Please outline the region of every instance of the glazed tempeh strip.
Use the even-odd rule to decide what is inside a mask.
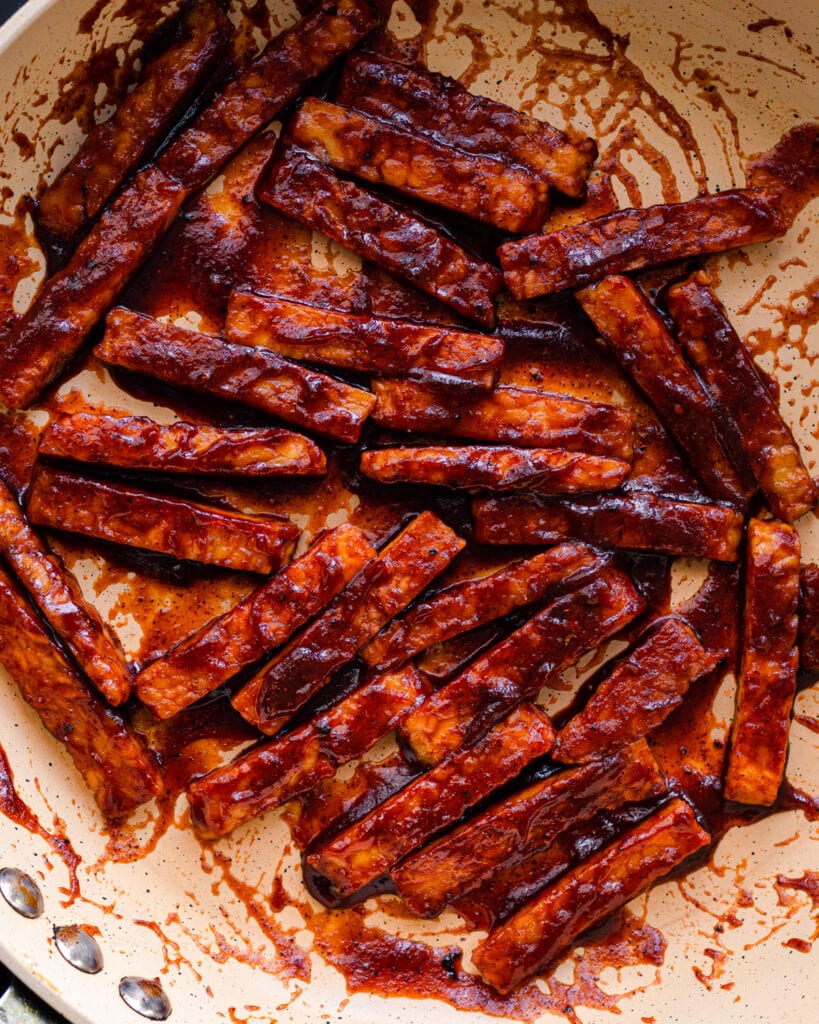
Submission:
[[[289,422],[343,442],[357,441],[363,424],[376,402],[370,393],[308,369],[269,350],[230,343],[220,338],[173,326],[120,307],[108,314],[105,337],[94,351],[104,361],[194,391],[242,403]]]
[[[727,799],[749,804],[770,805],[775,801],[784,775],[799,656],[796,644],[799,594],[800,550],[799,536],[792,527],[778,522],[752,519],[748,525],[745,573],[745,598],[742,643],[742,658],[724,789]]]
[[[202,562],[239,570],[267,574],[275,571],[288,561],[300,531],[290,520],[270,516],[252,515],[205,505],[179,498],[155,494],[41,465],[35,472],[27,499],[27,515],[31,522],[57,530],[76,533],[118,544],[166,554],[178,559]]]
[[[586,762],[607,755],[647,734],[661,724],[674,709],[680,705],[691,684],[716,666],[718,656],[707,653],[691,628],[678,618],[670,617],[637,646],[626,659],[619,662],[598,687],[584,709],[568,721],[559,732],[552,755],[555,760],[570,763]]]
[[[311,97],[306,99],[288,127],[288,140],[336,169],[378,185],[388,186],[418,199],[453,210],[511,233],[526,234],[542,228],[549,206],[548,185],[519,166],[508,165],[489,155],[465,152],[352,109]]]
[[[538,691],[587,652],[615,634],[643,610],[644,603],[627,575],[614,567],[604,567],[602,571],[587,583],[551,602],[505,640],[477,659],[461,674],[430,697],[404,721],[399,732],[418,760],[425,765],[436,765],[454,752],[473,743],[518,704],[537,695]]]
[[[528,495],[474,498],[472,505],[477,541],[490,544],[554,544],[568,539],[582,538],[591,542],[619,548],[736,561],[742,536],[743,517],[737,510],[728,507],[663,498],[646,491],[620,495],[605,495],[584,499],[543,499]]]
[[[377,25],[377,15],[368,0],[321,0],[311,11],[289,29],[273,39],[255,59],[221,91],[214,100],[159,158],[158,164],[191,192],[204,186],[231,156],[235,153],[288,103],[297,97],[307,82],[324,71],[337,59],[350,50]]]
[[[626,835],[565,874],[560,880],[537,896],[503,924],[493,930],[474,952],[473,961],[484,979],[500,992],[507,993],[525,978],[548,965],[571,944],[575,938],[645,890],[657,879],[710,842],[710,836],[699,824],[690,806],[682,799],[675,799],[629,831]]]
[[[607,490],[616,488],[625,480],[631,469],[630,463],[604,457],[555,449],[518,448],[506,446],[471,446],[397,447],[361,452],[360,471],[366,476],[383,483],[412,483],[461,488],[478,488],[500,491],[531,491],[550,494]]]
[[[188,196],[215,175],[222,165],[288,102],[297,96],[306,81],[323,71],[369,32],[377,20],[368,0],[323,0],[298,24],[272,41],[257,59],[250,63],[167,149],[156,164],[140,171],[102,216],[63,269],[46,281],[29,310],[4,340],[0,355],[0,398],[13,409],[30,405],[80,349],[86,337],[158,244]]]
[[[0,660],[18,687],[24,699],[38,714],[47,730],[64,745],[103,813],[112,818],[124,816],[161,791],[161,778],[151,755],[138,736],[124,720],[93,693],[79,673],[55,645],[46,628],[10,576],[0,567]]]
[[[819,565],[803,565],[800,572],[800,594],[798,635],[800,651],[800,666],[805,671],[819,671]]]
[[[420,769],[409,764],[398,751],[375,763],[363,760],[349,778],[334,777],[322,780],[316,786],[297,797],[284,812],[283,816],[290,828],[292,837],[297,847],[303,851],[330,831],[339,831],[368,814],[371,810],[399,791],[420,774]]]
[[[780,414],[776,401],[761,377],[750,354],[738,336],[710,285],[712,280],[701,270],[683,283],[672,287],[667,294],[668,310],[679,326],[679,340],[710,393],[736,426],[734,441],[745,453],[769,505],[775,517],[790,522],[815,506],[819,497],[819,490],[805,467],[792,433]]]
[[[572,139],[555,127],[488,98],[471,94],[455,79],[369,53],[356,53],[347,58],[339,87],[338,101],[394,123],[407,130],[421,131],[442,142],[470,152],[487,153],[527,168],[560,191],[575,198],[581,196],[597,150],[593,139]]]
[[[592,283],[608,276],[773,239],[783,235],[787,227],[780,210],[781,193],[774,188],[732,190],[675,204],[662,204],[644,209],[626,209],[548,234],[537,235],[502,245],[498,251],[507,287],[517,299],[527,299]]]
[[[11,408],[24,408],[33,403],[78,352],[87,336],[141,265],[146,261],[182,206],[186,195],[181,185],[153,165],[138,174],[115,200],[75,251],[66,266],[47,280],[28,311],[9,332],[0,351],[0,398]]]
[[[549,752],[554,733],[548,718],[536,708],[525,706],[514,711],[474,746],[419,777],[356,823],[319,848],[307,858],[311,866],[330,881],[340,895],[353,893],[392,869],[396,863],[442,829],[456,821],[471,807],[499,786],[518,775],[527,764]]]
[[[320,448],[311,440],[288,430],[276,428],[223,428],[180,422],[164,425],[147,417],[121,416],[90,412],[81,412],[62,416],[51,422],[41,436],[38,451],[40,456],[126,469],[202,475],[238,475],[252,477],[271,477],[301,475],[320,475],[326,472],[326,459]]]
[[[201,836],[211,839],[225,835],[243,823],[293,798],[334,774],[339,766],[361,755],[395,727],[400,721],[429,692],[428,685],[412,666],[400,670],[376,675],[351,694],[315,719],[281,738],[253,748],[231,763],[193,782],[188,788],[192,820]]]
[[[457,583],[416,604],[404,615],[390,624],[363,649],[362,656],[369,665],[385,668],[394,667],[433,645],[476,628],[506,615],[514,610],[542,599],[556,587],[570,582],[603,566],[603,557],[582,543],[566,543],[527,559],[515,563],[489,575]]]
[[[373,391],[378,401],[372,414],[375,422],[389,429],[439,434],[489,442],[587,452],[618,459],[630,460],[633,453],[634,414],[624,408],[513,386],[499,386],[486,396],[456,394],[450,389],[436,388],[411,381],[373,381]]]
[[[397,891],[412,912],[425,917],[436,916],[454,899],[480,885],[502,867],[508,868],[536,850],[547,847],[563,832],[594,816],[598,811],[665,795],[666,782],[644,740],[608,758],[566,770],[539,781],[500,801],[403,861],[390,873]]]
[[[330,602],[376,553],[359,529],[349,524],[344,524],[322,537],[302,556],[288,565],[232,608],[175,645],[171,650],[142,669],[135,681],[137,695],[159,719],[169,718],[230,679],[243,668],[256,662],[267,652],[282,644],[299,628]]]
[[[718,424],[708,395],[667,330],[661,318],[636,284],[626,277],[610,277],[576,295],[582,307],[613,351],[626,372],[630,374],[652,404],[660,418],[687,456],[692,466],[716,500],[744,504],[749,494],[720,441]]]
[[[100,211],[123,181],[156,149],[225,54],[232,32],[230,24],[215,0],[203,0],[197,3],[189,3],[175,26],[174,37],[166,50],[146,65],[137,85],[122,101],[112,117],[94,127],[74,158],[38,199],[38,225],[50,235],[64,242],[71,242]]]
[[[37,535],[30,527],[15,497],[4,483],[0,482],[0,552],[45,618],[89,678],[110,703],[117,705],[124,703],[131,694],[132,677],[123,652],[115,636],[94,608],[85,601],[76,580],[57,557],[50,553]]]
[[[449,563],[463,548],[465,542],[431,512],[422,512],[372,560],[361,571],[320,616],[300,633],[233,698],[234,707],[249,721],[264,732],[274,733],[329,681],[333,673],[345,664],[394,616],[404,609]]]
[[[230,297],[226,322],[226,335],[231,341],[271,348],[285,357],[364,372],[445,381],[452,383],[466,382],[485,389],[492,388],[504,351],[503,342],[499,338],[442,326],[420,324],[370,315],[363,315],[321,308],[286,299],[235,290]]]
[[[307,154],[288,146],[281,146],[266,169],[257,188],[258,197],[288,216],[324,234],[390,273],[448,304],[460,313],[488,327],[494,324],[493,301],[502,284],[501,275],[492,265],[470,254],[427,223],[340,177],[331,169]]]

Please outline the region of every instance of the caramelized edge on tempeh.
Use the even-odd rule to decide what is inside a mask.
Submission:
[[[524,706],[517,709],[472,747],[456,755],[419,777],[357,822],[307,856],[309,864],[330,882],[340,895],[354,893],[392,868],[398,861],[439,831],[458,819],[472,806],[500,785],[514,777],[529,763],[548,752],[555,733],[546,715],[531,706]]]
[[[288,561],[300,532],[289,520],[271,516],[254,515],[205,505],[184,499],[155,494],[100,479],[94,479],[40,464],[35,470],[27,498],[27,515],[31,522],[53,529],[76,533],[124,545],[167,554],[179,559],[198,561],[251,572],[268,573],[275,571]]]
[[[491,574],[456,583],[413,605],[403,616],[394,620],[363,649],[362,656],[369,665],[384,668],[393,667],[436,644],[469,631],[506,615],[513,610],[545,598],[553,588],[569,583],[602,566],[604,559],[592,549],[582,543],[566,543],[503,568]]]
[[[341,367],[357,371],[439,380],[454,384],[462,382],[486,389],[492,388],[504,351],[503,341],[499,338],[438,325],[430,325],[318,307],[287,299],[235,290],[229,300],[226,321],[226,335],[231,341],[271,348],[285,357]]]
[[[188,789],[192,820],[200,835],[210,839],[225,835],[243,823],[293,798],[334,773],[337,767],[361,755],[386,734],[429,692],[429,686],[412,666],[372,676],[362,686],[316,718],[283,737],[255,747],[232,762],[191,783]]]
[[[376,402],[372,394],[283,358],[271,350],[227,342],[221,338],[173,326],[123,308],[117,308],[107,316],[105,337],[94,353],[103,361],[199,392],[242,403],[339,441],[354,442],[358,440],[362,426]]]
[[[431,512],[422,512],[392,540],[347,586],[319,617],[296,636],[235,695],[232,702],[237,711],[263,732],[274,734],[316,693],[328,682],[332,674],[346,663],[395,615],[406,607],[434,577],[438,575],[463,548],[466,543]]]
[[[624,481],[631,469],[630,463],[580,452],[569,452],[557,449],[518,448],[507,446],[456,446],[395,447],[361,452],[360,469],[365,476],[383,483],[410,483],[458,488],[479,488],[501,491],[532,491],[540,493],[571,493],[614,489]]]
[[[518,445],[524,447],[560,448],[626,460],[632,460],[635,415],[625,408],[512,386],[499,386],[486,396],[456,394],[451,390],[407,381],[385,380],[372,383],[377,402],[373,414],[373,421],[389,429],[443,434],[483,441]]]
[[[301,475],[320,475],[326,472],[326,458],[320,448],[311,440],[299,434],[280,428],[223,428],[180,421],[165,425],[143,416],[111,415],[89,412],[78,412],[53,419],[40,437],[38,456],[129,469],[176,473],[234,475],[257,477]]]
[[[554,544],[568,539],[583,538],[590,542],[620,548],[649,551],[672,555],[689,555],[731,561],[737,560],[743,529],[743,516],[738,510],[725,506],[662,498],[649,491],[635,492],[625,495],[603,495],[586,499],[544,499],[529,495],[476,497],[472,503],[476,539],[483,544]]]
[[[124,703],[132,692],[132,676],[123,651],[113,632],[96,610],[85,601],[77,581],[58,557],[48,551],[43,542],[30,527],[20,506],[11,491],[0,480],[0,552],[51,627],[62,640],[83,671],[110,703],[117,705]]]
[[[701,197],[685,202],[622,210],[547,234],[537,235],[502,245],[498,251],[506,285],[516,299],[527,299],[589,284],[608,276],[773,239],[785,234],[787,226],[781,212],[781,193],[776,188],[735,189]]]
[[[708,395],[667,330],[660,316],[636,284],[627,277],[608,277],[577,294],[580,304],[615,354],[625,371],[630,374],[652,404],[659,417],[685,453],[692,467],[716,500],[744,506],[750,493],[731,462],[721,441],[717,419]]]
[[[591,138],[573,138],[549,124],[491,99],[470,93],[455,79],[395,61],[373,53],[356,53],[347,58],[339,87],[338,101],[393,122],[407,129],[421,131],[443,142],[468,151],[490,154],[526,167],[565,194],[580,198],[598,149]]]
[[[507,993],[526,977],[547,966],[584,931],[642,892],[657,879],[710,842],[710,836],[699,824],[690,806],[683,800],[675,798],[622,837],[568,872],[501,925],[492,931],[473,953],[473,962],[485,980],[500,992]]]
[[[287,640],[296,630],[321,610],[376,553],[359,529],[349,524],[343,524],[317,540],[305,554],[288,565],[232,608],[173,646],[171,650],[142,669],[135,681],[137,696],[159,719],[169,718],[227,681],[243,668],[254,663],[266,653]]]
[[[819,490],[806,469],[793,435],[780,413],[775,399],[761,377],[753,359],[731,324],[723,307],[712,290],[710,277],[700,270],[683,283],[672,286],[667,295],[667,306],[678,327],[679,340],[710,393],[735,426],[733,440],[745,454],[775,517],[791,522],[815,506],[819,498]]]
[[[256,190],[259,198],[288,216],[324,234],[391,273],[487,327],[494,324],[494,298],[502,285],[501,275],[492,265],[467,252],[429,224],[337,175],[332,169],[300,150],[285,145],[278,148],[264,172]]]
[[[489,224],[509,233],[524,234],[541,229],[548,212],[549,198],[547,185],[522,167],[506,164],[492,156],[460,150],[347,107],[308,96],[288,126],[288,140],[334,168],[377,185],[388,186],[398,191]]]
[[[665,781],[645,741],[640,741],[609,758],[568,769],[534,783],[496,803],[400,863],[391,873],[397,892],[414,913],[428,917],[437,915],[454,899],[480,885],[500,867],[507,868],[525,858],[527,854],[550,845],[559,834],[590,818],[600,810],[614,808],[626,803],[662,796],[666,791]]]
[[[745,599],[742,638],[742,659],[726,771],[724,792],[727,799],[755,805],[770,805],[775,801],[784,775],[798,663],[797,635],[799,591],[800,547],[798,534],[790,525],[753,518],[748,525],[745,576]]]
[[[152,756],[134,730],[96,695],[55,644],[46,628],[12,578],[0,567],[0,660],[17,685],[24,700],[36,711],[45,727],[66,749],[104,815],[110,818],[122,817],[158,794],[162,789],[161,777]]]
[[[718,656],[705,650],[692,629],[680,619],[673,616],[662,622],[625,658],[619,661],[597,688],[584,708],[560,729],[551,756],[558,761],[570,763],[584,762],[607,755],[647,734],[661,724],[682,701],[691,684],[717,665]]]
[[[167,49],[146,65],[135,88],[125,96],[112,117],[94,127],[70,163],[38,198],[36,217],[39,229],[44,229],[48,236],[70,243],[99,212],[119,186],[162,142],[198,89],[205,83],[225,54],[232,34],[232,26],[218,4],[212,0],[201,0],[184,6],[174,28],[174,37]]]
[[[436,765],[454,752],[472,743],[518,704],[537,695],[538,691],[587,652],[613,635],[643,610],[644,602],[625,573],[611,566],[605,567],[590,580],[551,602],[506,639],[481,656],[460,675],[432,695],[402,723],[399,733],[421,764]]]

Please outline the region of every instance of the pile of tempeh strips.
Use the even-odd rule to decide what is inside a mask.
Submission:
[[[50,421],[25,495],[0,484],[0,657],[25,697],[68,750],[106,816],[124,816],[163,790],[158,760],[115,707],[136,700],[165,720],[232,681],[232,705],[260,732],[257,744],[188,786],[193,823],[210,840],[289,800],[294,839],[333,900],[354,900],[385,876],[410,909],[426,917],[452,906],[477,925],[484,905],[505,908],[472,958],[481,976],[503,993],[551,963],[579,935],[711,840],[691,805],[668,784],[651,751],[650,734],[684,701],[691,684],[726,665],[725,633],[707,627],[725,582],[739,586],[732,564],[744,559],[740,679],[724,789],[724,799],[769,806],[783,781],[797,668],[819,670],[819,566],[802,566],[794,520],[815,506],[819,495],[775,401],[701,269],[681,270],[655,301],[637,271],[778,237],[787,230],[774,189],[741,189],[647,209],[625,210],[536,235],[557,194],[580,199],[596,155],[595,144],[469,92],[455,81],[387,58],[365,44],[377,20],[367,0],[325,0],[242,69],[226,72],[232,29],[215,1],[183,6],[168,49],[146,65],[139,85],[39,199],[38,228],[50,246],[53,272],[0,350],[0,395],[10,409],[28,408],[60,376],[104,317],[105,331],[94,352],[105,362],[182,389],[249,407],[275,420],[272,426],[228,428],[87,411]],[[230,295],[222,336],[192,332],[113,305],[182,209],[250,139],[343,57],[332,100],[307,95],[289,119],[255,190],[259,200],[336,241],[453,310],[449,325],[351,313],[239,288]],[[360,473],[383,484],[427,485],[473,492],[471,534],[462,537],[430,510],[417,515],[379,549],[351,522],[323,532],[292,562],[300,530],[286,517],[242,513],[88,473],[88,468],[269,478],[326,473],[325,445],[359,443],[363,431],[405,434],[403,445],[360,448]],[[635,414],[627,408],[511,385],[497,386],[505,341],[491,334],[502,285],[519,301],[564,291],[579,323],[577,303],[675,442],[710,500],[681,500],[645,476],[633,487]],[[266,576],[249,596],[136,672],[111,631],[34,525]],[[715,559],[701,591],[670,615],[654,613],[616,549]],[[637,621],[624,655],[600,671],[584,705],[554,724],[538,704],[538,692],[581,658]],[[486,575],[434,585],[468,543],[543,547]],[[417,202],[451,209],[499,232],[498,267],[460,243]],[[575,840],[600,812],[632,808],[619,832],[579,860]],[[341,782],[334,773],[395,729],[400,751]],[[360,684],[334,702],[332,681],[355,662]]]

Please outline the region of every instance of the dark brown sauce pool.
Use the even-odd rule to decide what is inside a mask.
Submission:
[[[214,876],[213,895],[229,890],[267,939],[271,953],[222,935],[215,945],[175,912],[164,921],[136,920],[161,943],[165,971],[186,969],[201,981],[200,970],[181,949],[179,938],[221,964],[234,959],[285,979],[310,980],[310,956],[275,916],[289,903],[298,906],[319,956],[343,974],[349,993],[423,997],[502,1018],[531,1021],[549,1012],[577,1022],[576,1007],[621,1011],[630,992],[609,995],[599,979],[605,968],[643,967],[644,989],[660,980],[667,942],[655,928],[628,909],[583,939],[583,952],[572,954],[570,981],[551,973],[503,998],[464,968],[461,944],[433,945],[416,935],[394,896],[376,897],[381,910],[404,924],[402,937],[367,922],[368,909],[328,910],[277,881],[265,892],[243,877],[233,861],[242,837],[202,849],[202,870]],[[556,226],[594,217],[626,204],[682,199],[677,170],[681,163],[699,193],[713,188],[690,116],[658,91],[630,56],[630,40],[598,20],[586,0],[567,0],[558,7],[521,1],[504,8],[515,22],[519,64],[534,69],[520,88],[521,108],[530,112],[548,95],[556,123],[584,124],[605,141],[585,201],[557,206],[551,222]],[[156,316],[182,316],[196,309],[202,330],[220,330],[228,292],[238,283],[355,311],[387,312],[424,320],[451,321],[452,312],[367,265],[361,267],[316,244],[309,232],[256,202],[252,186],[272,147],[272,137],[260,136],[231,162],[219,184],[193,201],[122,301]],[[141,629],[130,650],[137,662],[147,660],[245,595],[258,581],[243,575],[209,572],[55,536],[53,543],[69,567],[89,558],[99,566],[95,592],[118,588],[110,621],[135,620]],[[630,485],[650,485],[681,496],[698,496],[697,485],[657,421],[571,309],[563,325],[569,344],[535,344],[511,331],[503,381],[543,386],[594,399],[628,401],[638,412],[638,456]],[[330,451],[328,477],[319,481],[254,485],[190,482],[193,492],[265,511],[295,513],[310,538],[332,517],[348,518],[380,538],[418,507],[432,507],[457,527],[464,517],[463,503],[431,491],[380,488],[360,480],[355,450]],[[109,828],[107,847],[94,869],[148,857],[171,826],[187,827],[175,804],[189,779],[219,764],[229,751],[257,735],[232,710],[223,692],[168,723],[158,724],[137,707],[131,717],[162,759],[168,789],[149,821]],[[782,810],[800,809],[809,821],[819,820],[818,799],[786,784],[771,810],[743,810],[725,805],[720,788],[725,750],[714,705],[732,658],[698,685],[686,703],[653,737],[653,748],[674,789],[692,802],[717,841],[729,830]],[[674,77],[727,120],[724,150],[738,153],[750,184],[781,186],[791,222],[819,190],[816,124],[783,125],[782,139],[765,154],[744,154],[732,106],[733,86],[713,67],[697,66],[690,42],[675,34]],[[458,2],[444,13],[435,0],[412,0],[407,7],[421,26],[417,34],[379,31],[378,46],[394,56],[415,60],[457,37],[471,54],[460,79],[481,92],[498,56],[487,37],[468,23]],[[116,45],[107,43],[62,76],[59,104],[42,112],[42,122],[91,124],[96,110],[120,99],[137,74],[133,53],[124,63]],[[26,207],[0,175],[0,203],[8,221],[0,229],[0,334],[15,320],[14,291],[37,269],[26,227]],[[819,285],[816,278],[777,307],[774,326],[754,328],[748,340],[755,354],[780,351],[786,339],[803,359],[813,358],[808,332],[819,320]],[[17,795],[8,761],[0,753],[0,811],[17,825],[43,838],[68,868],[67,904],[79,896],[78,857],[56,816],[49,831]],[[737,578],[717,568],[691,617],[735,653]],[[253,423],[247,410],[211,405],[123,374],[116,381],[128,394],[168,406],[194,422]],[[27,483],[38,430],[26,417],[0,419],[0,473],[19,493]],[[156,5],[127,0],[117,7],[101,1],[84,17],[80,32],[90,32],[98,18],[117,14],[131,23],[136,38],[147,36],[160,16]],[[262,2],[233,5],[246,18],[235,45],[238,57],[277,31]],[[668,561],[633,565],[656,616],[668,611]],[[806,869],[800,877],[776,879],[779,902],[790,915],[802,893],[819,909],[819,875]],[[79,386],[51,396],[43,407],[51,413],[85,409],[91,402]],[[708,948],[712,968],[694,974],[709,989],[724,971],[725,952]],[[775,31],[792,38],[786,23],[770,17],[748,24],[749,37]],[[715,925],[717,936],[752,898],[744,889]],[[34,152],[32,137],[10,125],[10,137],[21,153]],[[587,844],[603,843],[617,825],[609,821],[586,833]],[[785,940],[790,949],[806,953],[819,932]],[[777,280],[767,279],[742,313],[753,313]],[[650,168],[652,195],[645,195],[637,165]],[[87,357],[75,368],[101,375],[99,364]],[[484,907],[487,922],[510,909]],[[599,99],[588,102],[589,82],[598,83]],[[665,143],[659,147],[645,125],[660,131]],[[815,718],[799,717],[804,726],[819,732]]]

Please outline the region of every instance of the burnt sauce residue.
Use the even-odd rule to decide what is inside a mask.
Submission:
[[[136,920],[160,944],[164,973],[184,971],[203,979],[194,951],[219,963],[241,961],[289,982],[294,999],[312,972],[303,929],[312,934],[312,949],[344,976],[349,993],[425,997],[502,1018],[532,1021],[548,1012],[577,1022],[576,1006],[619,1011],[624,999],[661,981],[667,940],[648,921],[642,900],[582,938],[559,975],[550,971],[504,998],[469,969],[470,931],[508,916],[532,891],[529,880],[510,877],[501,902],[493,905],[491,886],[479,906],[467,899],[447,921],[446,943],[428,942],[389,891],[345,909],[326,909],[295,880],[296,853],[287,846],[270,883],[242,876],[242,843],[264,842],[263,826],[201,849],[201,868],[226,919],[206,933],[177,911],[160,920]],[[671,202],[715,189],[687,107],[674,104],[632,58],[632,39],[600,21],[585,0],[532,3],[504,3],[504,17],[514,24],[520,110],[541,115],[546,100],[555,124],[581,126],[598,139],[601,151],[584,200],[557,202],[549,224],[558,228],[630,205]],[[341,309],[451,324],[453,311],[340,250],[256,200],[253,187],[275,144],[275,135],[262,133],[231,161],[211,187],[193,199],[120,301],[131,308],[219,333],[230,289],[242,285]],[[786,782],[773,809],[728,807],[722,795],[726,724],[714,708],[736,666],[739,580],[736,568],[713,565],[703,589],[680,610],[707,646],[722,651],[721,661],[652,737],[652,747],[673,791],[692,802],[715,844],[673,876],[682,896],[702,908],[689,881],[728,830],[785,810],[800,809],[809,821],[819,820],[818,799]],[[557,299],[498,320],[508,346],[500,381],[630,405],[637,414],[635,465],[627,486],[696,499],[704,494],[668,436],[572,303]],[[108,615],[138,666],[163,653],[181,637],[231,607],[259,582],[248,575],[196,568],[158,557],[55,536],[49,539],[68,567],[95,564],[94,594],[116,593]],[[381,540],[413,512],[432,507],[457,529],[465,522],[465,501],[434,490],[381,487],[363,480],[357,470],[359,449],[328,449],[328,474],[317,480],[178,482],[190,495],[252,511],[290,514],[309,540],[328,524],[351,520]],[[148,858],[170,829],[181,828],[195,841],[181,796],[189,780],[210,770],[259,735],[233,711],[225,690],[161,724],[142,707],[130,707],[131,722],[159,754],[167,790],[146,816],[109,826],[105,850],[91,870]],[[727,165],[744,168],[748,184],[781,187],[790,224],[819,190],[818,126],[784,124],[781,140],[765,153],[746,153],[732,104],[735,91],[715,42],[707,67],[684,37],[671,33],[674,54],[670,70],[681,91],[710,108],[726,126],[718,139]],[[394,34],[382,26],[370,42],[389,56],[422,61],[456,39],[469,57],[459,77],[472,91],[502,95],[503,77],[492,77],[505,56],[456,1],[408,0]],[[60,68],[59,103],[38,107],[39,126],[92,125],[95,114],[118,101],[138,76],[139,44],[124,49],[104,40],[78,66]],[[819,277],[774,301],[779,275],[771,274],[739,312],[753,354],[778,356],[785,343],[808,361],[808,331],[819,319]],[[29,204],[0,165],[0,337],[21,313],[14,295],[41,265],[29,229]],[[124,372],[114,374],[123,395],[165,406],[192,422],[252,425],[263,420],[246,409],[212,403]],[[17,795],[8,761],[0,751],[0,811],[17,825],[42,838],[69,869],[66,903],[80,897],[79,860],[57,816],[48,830]],[[19,494],[26,488],[41,421],[21,415],[0,421],[0,474]],[[819,935],[819,874],[810,870],[772,882],[785,924],[809,902],[817,924],[812,936],[774,930],[787,948],[807,953]],[[755,899],[739,880],[732,905],[721,907],[695,978],[707,988],[720,987],[731,955],[723,941]],[[595,851],[653,809],[648,806],[599,816],[560,847],[569,863]],[[670,560],[658,556],[640,556],[628,565],[650,608],[628,633],[670,609]],[[99,1],[82,20],[80,33],[98,32],[98,19],[125,19],[137,41],[149,38],[162,14],[157,4]],[[232,8],[242,18],[233,56],[240,60],[283,27],[264,3],[240,0]],[[55,142],[47,153],[37,148],[38,133],[9,96],[8,140],[42,167],[41,188],[65,159]],[[51,393],[41,405],[50,415],[96,408],[79,378],[103,379],[106,371],[88,354],[73,367],[78,381]],[[776,31],[789,46],[793,36],[784,21],[768,17],[748,24],[739,55],[758,63],[754,41]],[[387,792],[413,778],[413,768],[393,753],[389,768],[370,770]],[[640,968],[639,985],[611,995],[600,980],[604,969]],[[496,555],[475,550],[463,556],[443,582],[487,566]],[[305,924],[281,926],[278,912],[296,907]],[[643,283],[648,290],[687,270],[675,268]],[[249,922],[266,938],[264,948],[246,937]],[[462,226],[441,213],[441,225],[457,235]],[[819,733],[817,719],[800,714],[801,726]],[[227,899],[242,907],[241,920],[229,918]],[[374,907],[396,927],[370,921]],[[362,445],[385,439],[367,430]],[[389,17],[391,0],[378,0]]]

